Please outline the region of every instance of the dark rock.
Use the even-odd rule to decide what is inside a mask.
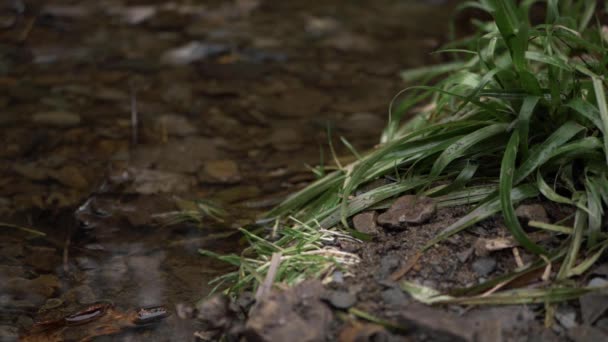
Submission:
[[[383,301],[386,305],[393,306],[403,306],[409,303],[409,296],[405,292],[398,288],[394,287],[395,288],[390,288],[382,292],[382,297]]]
[[[36,271],[46,273],[50,273],[54,272],[56,268],[61,264],[61,258],[57,252],[55,248],[44,247],[38,246],[30,246],[27,250],[25,261],[26,264],[32,266]]]
[[[97,297],[91,288],[87,285],[81,285],[70,289],[62,295],[63,300],[69,303],[76,303],[83,304],[92,303],[96,301]]]
[[[327,302],[335,308],[344,310],[349,308],[353,306],[357,301],[356,295],[350,293],[345,291],[328,291],[328,293],[324,294],[323,297]]]
[[[246,340],[266,342],[274,341],[300,341],[304,342],[325,341],[332,318],[331,310],[319,299],[324,288],[319,281],[306,281],[284,291],[272,291],[266,299],[256,305],[251,311],[246,326]]]
[[[472,267],[474,271],[478,276],[483,277],[487,276],[488,275],[494,271],[497,265],[497,263],[495,259],[491,257],[484,257],[478,259],[473,262]]]
[[[197,133],[197,128],[184,117],[177,115],[163,115],[156,119],[155,128],[159,133],[164,134],[182,137],[187,136],[193,135]]]
[[[376,235],[378,232],[378,227],[376,223],[377,216],[378,216],[377,212],[373,211],[369,211],[358,214],[353,217],[353,224],[356,230],[363,233],[371,235]]]
[[[231,324],[234,318],[234,313],[230,307],[230,299],[224,295],[220,294],[217,294],[205,300],[196,306],[197,312],[198,312],[196,318],[201,323],[207,328],[214,329],[227,329]]]
[[[0,341],[17,341],[19,336],[19,332],[17,327],[5,325],[0,325]]]
[[[378,216],[378,223],[383,226],[391,228],[403,228],[407,226],[407,224],[421,224],[426,222],[436,213],[436,204],[434,200],[428,197],[411,195],[406,195],[397,199],[389,209],[384,213]]]

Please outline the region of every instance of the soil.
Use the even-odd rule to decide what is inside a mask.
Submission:
[[[395,287],[395,275],[442,290],[466,286],[513,268],[513,257],[507,250],[477,256],[473,247],[480,237],[506,236],[498,221],[487,221],[468,234],[457,236],[426,254],[409,270],[408,263],[428,238],[464,213],[466,208],[439,211],[426,223],[398,231],[374,227],[375,241],[370,244],[342,246],[360,254],[363,262],[343,282],[324,285],[311,281],[284,292],[276,290],[252,309],[251,294],[244,294],[236,303],[218,297],[196,304],[216,286],[208,282],[228,270],[225,264],[197,253],[200,247],[219,253],[239,252],[243,245],[235,228],[253,223],[259,215],[314,179],[307,166],[332,160],[327,147],[330,138],[339,156],[351,153],[338,140],[344,135],[360,153],[375,146],[384,126],[390,100],[404,85],[398,75],[401,70],[441,61],[442,55],[429,54],[448,39],[448,19],[457,1],[303,1],[238,0],[230,1],[30,1],[14,0],[0,4],[0,268],[0,342],[19,339],[64,341],[120,339],[169,341],[217,338],[221,333],[261,340],[335,340],[350,341],[463,339],[495,340],[496,323],[515,338],[602,336],[606,298],[587,298],[593,310],[574,311],[576,325],[552,331],[540,328],[536,307],[478,311],[455,307],[438,309],[421,306]],[[408,334],[354,321],[343,310],[354,307],[408,328]],[[142,325],[133,317],[157,305],[170,314]],[[107,314],[86,324],[70,325],[67,318],[91,314],[101,306]],[[39,329],[43,322],[54,322],[52,330]],[[562,317],[568,317],[576,307],[565,307]],[[491,318],[485,326],[475,317]],[[295,323],[283,331],[286,320]],[[248,320],[249,310],[258,317]]]

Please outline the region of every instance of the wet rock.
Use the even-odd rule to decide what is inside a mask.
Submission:
[[[521,219],[527,224],[528,221],[539,221],[545,223],[550,223],[547,212],[544,207],[540,204],[523,204],[519,205],[515,211],[516,216]]]
[[[44,247],[38,246],[30,246],[27,250],[25,261],[26,264],[32,266],[36,271],[46,273],[50,273],[55,271],[56,267],[61,264],[61,258],[57,252],[55,248]]]
[[[197,130],[195,126],[187,119],[181,116],[175,115],[163,115],[156,119],[155,125],[155,129],[163,134],[172,135],[182,137],[196,134]]]
[[[331,47],[341,51],[348,52],[359,52],[366,53],[374,51],[375,45],[373,41],[369,38],[365,36],[356,34],[351,32],[342,32],[337,34],[324,42],[325,46]]]
[[[19,332],[17,327],[13,326],[4,325],[0,325],[0,341],[17,341],[19,337]]]
[[[608,295],[600,293],[589,293],[580,297],[579,300],[581,310],[582,320],[584,324],[591,325],[608,310]],[[594,278],[589,282],[588,286],[605,286],[607,282],[602,278]]]
[[[473,262],[472,266],[473,270],[478,276],[483,277],[487,276],[493,272],[496,268],[497,264],[496,259],[495,259],[491,257],[484,257],[478,259]]]
[[[197,41],[193,41],[182,46],[169,50],[162,54],[161,59],[162,63],[174,65],[186,65],[196,61],[211,57],[218,56],[224,53],[229,52],[230,48],[229,46],[221,44],[207,43]]]
[[[132,165],[137,168],[154,168],[165,171],[184,173],[195,173],[201,168],[204,161],[217,159],[220,155],[219,151],[214,140],[203,138],[196,136],[191,136],[179,141],[173,140],[167,144],[156,146],[145,146],[139,147],[133,152],[132,159]]]
[[[13,171],[22,176],[27,178],[27,179],[39,181],[47,179],[51,170],[49,170],[33,163],[23,164],[17,163],[12,166]]]
[[[51,171],[49,176],[64,185],[68,187],[76,189],[83,190],[87,188],[89,184],[87,180],[83,175],[79,168],[72,166],[68,165],[60,169]]]
[[[598,320],[595,324],[596,327],[603,330],[603,331],[608,332],[608,317],[606,317]]]
[[[20,329],[23,330],[28,330],[33,326],[34,322],[34,321],[30,316],[24,315],[20,315],[17,320],[15,325]],[[1,339],[0,337],[0,341],[5,341]]]
[[[371,235],[376,235],[379,231],[376,222],[378,214],[374,211],[369,211],[358,214],[353,217],[353,224],[356,230],[363,233]]]
[[[40,309],[40,311],[46,311],[55,309],[63,305],[64,303],[64,301],[62,299],[58,298],[48,298],[45,303]]]
[[[393,228],[405,228],[409,224],[421,224],[426,222],[435,215],[436,209],[436,204],[434,200],[428,197],[411,195],[406,195],[397,199],[389,209],[385,213],[378,215],[378,223],[384,227]]]
[[[204,167],[203,172],[199,174],[199,179],[203,182],[216,183],[229,184],[233,184],[238,182],[242,179],[239,171],[238,166],[235,161],[229,160],[213,160],[205,163]]]
[[[82,285],[69,289],[62,297],[65,302],[72,303],[86,304],[96,302],[97,298],[92,289],[87,285]]]
[[[585,325],[580,325],[568,330],[568,336],[572,341],[577,342],[605,341],[608,340],[608,334],[602,330],[597,328]]]
[[[197,183],[194,177],[185,175],[178,173],[159,171],[157,170],[141,169],[135,173],[135,178],[132,184],[128,188],[127,190],[135,193],[144,194],[167,193],[180,193],[187,192]]]
[[[79,115],[75,113],[62,111],[50,111],[48,112],[41,112],[37,113],[32,116],[32,121],[36,124],[45,125],[45,126],[65,128],[66,127],[73,127],[79,125],[81,121],[81,119]]]
[[[291,151],[299,149],[302,143],[302,138],[301,134],[298,130],[288,127],[276,129],[271,135],[269,139],[270,143],[272,147],[279,151]]]
[[[317,38],[329,35],[336,32],[340,28],[340,23],[336,19],[329,17],[309,17],[306,22],[305,27],[306,33],[313,37]]]
[[[340,127],[346,132],[347,136],[353,135],[358,136],[368,136],[371,134],[375,135],[382,131],[385,126],[385,121],[378,116],[371,113],[363,112],[359,112],[348,116],[341,124],[340,122]]]
[[[280,116],[291,117],[299,117],[303,118],[320,114],[321,110],[331,102],[331,98],[325,94],[317,90],[309,88],[297,88],[291,90],[276,98],[270,98],[266,100],[270,110],[271,111]]]
[[[21,296],[29,297],[34,296],[39,297],[36,299],[47,298],[54,294],[61,286],[59,279],[53,275],[42,275],[35,279],[13,278],[9,279],[2,285],[5,287],[4,291]]]
[[[346,291],[328,291],[327,293],[323,294],[322,298],[326,300],[329,304],[335,308],[344,310],[349,308],[353,306],[357,301],[357,296]]]
[[[22,277],[26,274],[25,273],[24,269],[20,266],[19,266],[0,265],[0,279],[13,278],[18,277]]]
[[[261,195],[262,191],[256,186],[250,185],[244,185],[240,186],[233,186],[229,188],[219,191],[214,194],[214,199],[222,203],[227,203],[227,204],[240,202],[249,199],[255,198]]]
[[[264,341],[296,341],[309,342],[325,340],[332,317],[331,310],[319,299],[324,287],[317,281],[306,281],[284,291],[273,290],[266,299],[258,304],[251,310],[249,318],[246,324],[246,336],[247,340]]]

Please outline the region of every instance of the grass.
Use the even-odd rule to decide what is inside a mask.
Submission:
[[[487,22],[475,21],[477,32],[474,36],[455,42],[438,52],[452,55],[452,62],[404,72],[400,75],[409,83],[418,82],[431,85],[412,86],[402,91],[391,105],[389,120],[378,147],[366,154],[356,156],[356,161],[324,176],[289,198],[268,213],[268,217],[276,219],[273,242],[243,230],[251,245],[246,255],[216,256],[239,267],[238,271],[218,279],[232,281],[230,290],[254,288],[263,280],[272,252],[282,252],[284,261],[274,281],[291,285],[305,278],[323,276],[345,260],[323,253],[339,234],[350,232],[349,217],[369,209],[386,208],[392,199],[407,193],[422,194],[436,198],[440,206],[474,205],[471,212],[446,228],[424,246],[423,251],[493,215],[502,214],[507,228],[520,245],[539,257],[535,263],[472,288],[455,291],[443,301],[475,304],[553,302],[572,299],[593,289],[576,286],[569,280],[586,272],[608,247],[604,211],[608,203],[608,107],[605,94],[608,58],[605,46],[608,42],[607,30],[599,25],[597,15],[605,15],[606,9],[596,8],[597,1],[540,1],[480,0],[463,3],[462,8],[472,7],[489,13],[494,20]],[[574,222],[570,228],[562,223],[544,228],[555,234],[568,233],[559,248],[535,243],[520,225],[514,211],[516,204],[527,199],[551,201],[575,209]],[[546,266],[548,262],[559,265],[544,288],[502,291],[481,297],[483,292]],[[546,18],[544,23],[532,24],[528,18],[534,3],[544,6]],[[360,191],[378,178],[389,182],[368,192]],[[419,110],[415,116],[405,120],[415,107]],[[367,236],[352,235],[362,240]]]

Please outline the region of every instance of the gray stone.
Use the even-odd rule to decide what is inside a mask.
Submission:
[[[345,291],[329,291],[324,297],[330,305],[331,305],[335,308],[340,309],[347,309],[353,306],[357,302],[357,298],[355,295]]]
[[[401,306],[405,305],[409,303],[409,299],[407,294],[398,288],[394,287],[395,288],[390,288],[382,292],[382,297],[383,301],[386,305],[395,306]]]
[[[550,223],[547,212],[544,207],[540,204],[523,204],[519,205],[515,211],[516,216],[521,219],[523,219],[526,223],[529,221],[537,221],[545,223]]]
[[[473,261],[472,267],[474,271],[478,276],[483,277],[484,277],[490,274],[495,270],[497,263],[495,259],[490,257],[485,257],[477,259],[474,263]]]

